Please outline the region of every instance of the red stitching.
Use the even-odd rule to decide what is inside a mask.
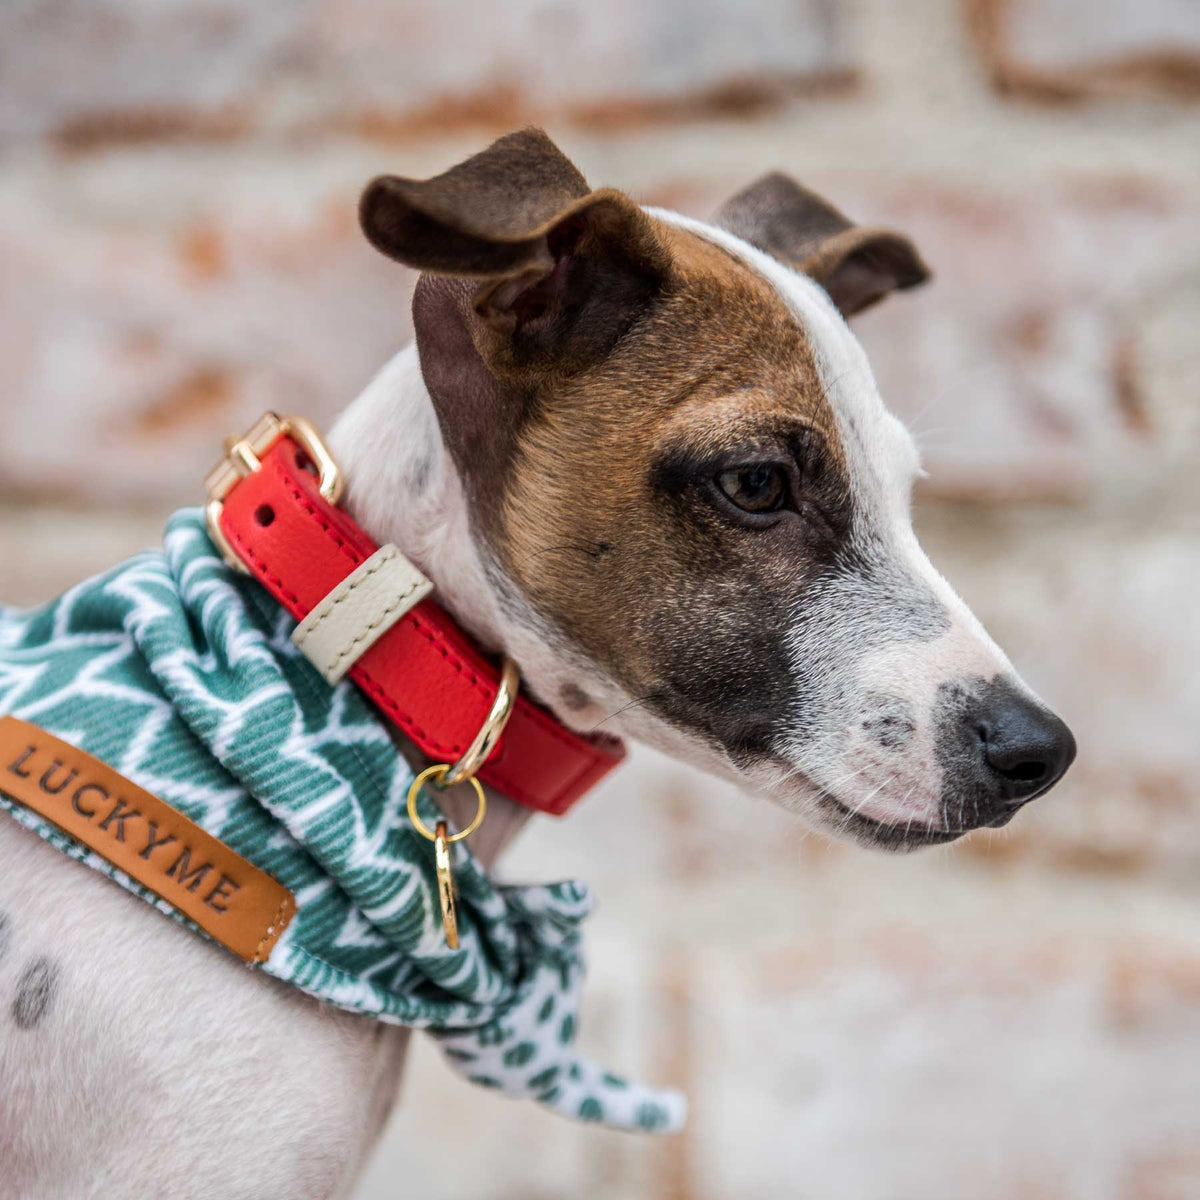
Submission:
[[[440,652],[450,665],[461,674],[465,675],[471,685],[490,702],[494,695],[494,689],[489,689],[468,666],[458,657],[440,632],[413,616],[414,627]],[[341,538],[291,480],[282,466],[277,462],[273,462],[272,467],[288,492],[338,547],[346,555],[357,565],[364,561],[358,553]]]
[[[490,703],[494,697],[496,688],[489,689],[487,685],[455,652],[453,648],[439,630],[423,621],[417,613],[406,614],[405,620],[410,620],[415,630],[428,641],[433,648],[457,671],[466,677],[467,681]]]
[[[333,541],[338,548],[357,566],[364,560],[355,549],[346,542],[333,528],[297,487],[280,464],[274,460],[272,467],[286,489],[308,514],[316,521],[319,526]]]
[[[581,767],[556,791],[549,797],[542,797],[523,787],[517,779],[492,762],[482,767],[482,774],[492,773],[505,793],[513,799],[536,808],[557,808],[564,794],[574,789],[583,777],[605,763],[605,756],[596,748],[580,739],[572,744],[582,750],[585,760]],[[458,757],[463,751],[460,743],[448,747],[438,742],[411,717],[403,712],[379,682],[364,669],[357,667],[351,672],[369,691],[378,704],[408,733],[415,738],[424,740],[430,752],[449,758]]]
[[[414,626],[443,656],[454,669],[466,677],[469,683],[489,701],[494,697],[495,690],[482,683],[474,672],[457,655],[441,633],[421,620],[416,614],[409,614]],[[323,518],[319,512],[294,484],[278,461],[274,461],[271,466],[290,494],[342,551],[357,565],[364,560],[349,546]],[[580,748],[590,757],[599,760],[599,756],[592,746],[554,721],[531,703],[518,701],[518,707],[542,730],[561,744],[573,749]]]
[[[600,749],[561,725],[531,702],[521,696],[513,716],[532,721],[542,732],[585,758],[584,766],[549,800],[552,805],[587,772],[608,761]],[[359,665],[351,673],[368,688],[375,699],[408,734],[425,742],[433,752],[447,757],[460,754],[463,748],[458,744],[447,746],[439,742],[410,715],[404,712],[376,678]],[[412,613],[406,616],[416,630],[473,688],[490,701],[495,693],[457,653],[441,631]],[[277,460],[270,465],[288,493],[355,566],[366,560],[341,537],[293,482]],[[234,542],[286,599],[303,610],[303,602],[235,530],[227,530]],[[542,800],[505,775],[505,789],[514,799],[539,806]]]
[[[351,671],[352,676],[366,687],[379,705],[384,708],[403,729],[417,739],[422,741],[440,756],[455,757],[460,755],[465,747],[458,744],[447,746],[439,741],[421,726],[417,724],[416,719],[401,710],[398,703],[368,671],[357,664]]]
[[[269,581],[276,585],[283,596],[297,606],[303,608],[300,598],[286,587],[282,579],[271,571],[267,564],[252,548],[236,530],[226,530],[232,537],[235,543],[252,562],[256,563]]]

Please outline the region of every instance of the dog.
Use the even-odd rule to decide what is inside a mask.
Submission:
[[[382,176],[367,187],[359,210],[365,235],[381,252],[419,271],[413,302],[416,342],[395,356],[337,423],[329,439],[350,483],[344,504],[378,540],[393,542],[435,582],[439,600],[485,647],[518,663],[524,688],[575,730],[604,729],[654,746],[772,799],[828,835],[895,852],[949,841],[981,826],[999,826],[1061,778],[1076,753],[1070,730],[1038,700],[921,550],[911,528],[910,493],[921,466],[912,438],[884,406],[847,317],[929,275],[911,241],[888,230],[860,227],[785,175],[770,175],[731,199],[709,223],[638,205],[616,189],[595,190],[542,132],[524,129],[427,182]],[[248,1196],[311,1200],[347,1195],[397,1096],[409,1031],[322,1006],[296,990],[250,972],[6,819],[0,821],[0,993],[11,997],[0,1030],[0,1193],[22,1199]],[[474,849],[487,864],[520,827],[526,811],[496,795]]]

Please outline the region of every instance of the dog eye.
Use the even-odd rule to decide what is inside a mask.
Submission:
[[[767,513],[777,511],[783,507],[787,497],[787,480],[784,469],[767,463],[721,471],[716,477],[717,486],[728,500],[744,511],[752,513]]]

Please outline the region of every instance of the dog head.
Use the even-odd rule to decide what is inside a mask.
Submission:
[[[376,178],[362,196],[361,223],[375,247],[420,271],[413,309],[421,371],[461,487],[508,647],[532,692],[572,726],[635,737],[765,792],[829,832],[896,849],[949,840],[979,825],[998,825],[1060,778],[1075,753],[1070,731],[1019,680],[1003,654],[921,551],[911,528],[910,492],[920,466],[913,441],[880,400],[867,360],[844,319],[890,293],[925,281],[927,271],[909,240],[890,231],[862,228],[784,176],[770,175],[737,196],[708,224],[640,207],[619,191],[593,190],[543,133],[516,133],[431,181]]]

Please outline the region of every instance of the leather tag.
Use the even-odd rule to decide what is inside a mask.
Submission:
[[[144,791],[100,761],[24,721],[5,716],[0,719],[0,791],[32,809],[153,892],[246,962],[263,963],[297,909],[290,891],[156,796]]]

